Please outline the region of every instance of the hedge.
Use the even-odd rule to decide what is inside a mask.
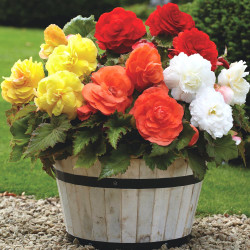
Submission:
[[[128,5],[133,3],[133,0],[104,0],[98,1],[92,0],[72,0],[68,1],[54,0],[53,1],[49,0],[0,0],[0,25],[6,25],[24,27],[36,27],[43,28],[47,26],[53,22],[61,27],[67,22],[75,16],[80,15],[87,17],[93,14],[97,18],[103,13],[111,10],[115,7],[123,5]],[[138,0],[137,3],[147,2],[149,1],[143,0]]]

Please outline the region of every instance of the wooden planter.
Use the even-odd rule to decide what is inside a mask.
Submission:
[[[150,249],[159,248],[166,243],[168,247],[179,246],[187,242],[190,234],[201,188],[202,183],[193,177],[192,171],[185,161],[181,159],[177,160],[165,171],[157,169],[153,171],[148,168],[143,160],[137,159],[131,159],[131,165],[126,173],[113,178],[109,178],[98,181],[98,177],[100,172],[101,167],[99,162],[89,169],[78,168],[74,170],[75,158],[69,158],[55,163],[55,171],[57,178],[57,182],[67,231],[70,236],[78,239],[82,245],[90,244],[99,249]]]

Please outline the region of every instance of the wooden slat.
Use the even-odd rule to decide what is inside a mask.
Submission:
[[[142,189],[138,190],[138,200],[137,221],[137,230],[136,241],[139,242],[148,242],[150,241],[151,233],[152,222],[154,197],[155,193],[155,189],[147,189],[145,190]],[[147,178],[155,178],[155,176],[156,172],[154,172],[149,168],[147,167],[143,161],[141,162],[140,163],[140,179]]]
[[[92,228],[92,239],[98,241],[107,241],[107,235],[106,220],[106,216],[105,195],[105,189],[103,188],[96,188],[90,187],[90,203],[92,214],[93,227]],[[92,167],[87,170],[88,176],[99,176],[100,166],[98,162],[92,169]]]
[[[194,184],[194,186],[193,190],[190,204],[187,218],[185,224],[184,229],[183,236],[187,235],[191,233],[192,226],[195,214],[201,189],[202,183],[201,181],[200,183],[198,183]]]
[[[181,238],[184,232],[185,223],[188,215],[190,203],[191,201],[192,193],[194,185],[183,186],[183,192],[180,206],[178,218],[177,216],[177,224],[176,229],[174,234],[174,238]],[[193,173],[190,167],[188,167],[186,175],[190,175]]]
[[[107,235],[107,237],[108,241],[113,242],[121,242],[121,192],[123,192],[119,189],[105,189],[105,197],[106,215]]]
[[[66,228],[66,231],[71,234],[73,234],[73,226],[71,217],[70,212],[68,197],[66,188],[65,183],[57,179],[57,184],[59,192],[60,199],[62,207],[63,215]]]
[[[79,212],[78,216],[80,225],[81,225],[81,229],[82,235],[78,237],[80,237],[86,239],[91,239],[92,237],[93,222],[92,221],[92,214],[90,202],[90,188],[85,186],[82,186],[78,185],[80,186],[75,186],[75,190],[77,199],[79,206]],[[74,174],[79,174],[87,176],[87,172],[86,169],[80,168],[81,169],[77,168],[73,169]]]
[[[122,234],[122,238],[121,242],[134,243],[136,242],[136,236],[137,218],[137,214],[138,194],[138,190],[134,189],[128,190],[130,189],[122,189],[122,210],[121,215],[122,221],[121,226]],[[137,161],[131,161],[131,165],[125,174],[123,174],[121,178],[139,178],[140,163],[139,160],[135,160]]]
[[[71,216],[70,212],[69,201],[66,187],[65,182],[61,181],[57,179],[57,184],[59,192],[60,200],[61,201],[64,218],[65,223],[67,232],[71,234],[73,234],[73,225]],[[57,161],[55,164],[56,169],[61,170],[59,171],[64,171],[63,165],[64,167],[63,161]]]
[[[167,215],[168,205],[170,194],[170,189],[168,188],[162,188],[160,189],[156,189],[155,191],[155,195],[153,213],[152,227],[151,236],[151,241],[160,241],[164,240],[164,235],[165,223]],[[169,167],[168,171],[157,170],[157,178],[165,178],[172,177],[174,173],[174,169],[172,165],[171,167]]]
[[[71,218],[73,226],[73,235],[78,237],[82,237],[80,236],[83,235],[81,223],[81,219],[79,217],[81,206],[80,201],[78,197],[78,191],[77,193],[78,188],[79,187],[73,184],[65,183],[66,188],[67,192],[68,199]],[[63,168],[65,172],[67,172],[71,174],[74,174],[74,170],[73,170],[75,162],[73,157],[67,159],[66,160],[61,162]]]
[[[179,210],[181,202],[183,190],[183,187],[173,187],[175,188],[171,188],[169,201],[167,213],[167,218],[165,226],[164,240],[174,239],[174,235],[177,224],[177,219],[179,214]],[[174,164],[174,172],[173,177],[180,176],[185,176],[186,174],[187,169],[187,165],[185,161],[181,160],[177,160]]]

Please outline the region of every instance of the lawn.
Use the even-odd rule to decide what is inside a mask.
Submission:
[[[224,165],[219,168],[213,168],[209,170],[205,178],[198,207],[197,214],[202,215],[220,213],[239,214],[244,213],[250,217],[250,202],[249,198],[250,184],[250,169],[239,168],[235,168]],[[0,97],[0,124],[1,128],[0,133],[1,138],[0,147],[0,193],[5,191],[14,192],[18,194],[24,192],[35,195],[37,198],[41,198],[58,195],[55,181],[41,170],[41,164],[37,163],[32,170],[28,160],[23,161],[16,163],[8,163],[8,157],[10,150],[9,144],[10,136],[9,129],[6,124],[4,112],[11,106]],[[38,54],[40,45],[43,41],[43,34],[42,30],[34,29],[20,29],[0,27],[0,76],[9,76],[11,66],[19,59],[24,59],[32,56],[34,60],[39,60]]]

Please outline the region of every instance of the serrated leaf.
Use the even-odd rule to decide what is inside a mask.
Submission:
[[[5,110],[6,119],[7,117],[7,122],[9,125],[13,125],[12,124],[14,120],[15,115],[18,111],[20,109],[16,106],[12,106],[12,108],[6,111]]]
[[[14,121],[11,127],[10,126],[10,131],[13,136],[12,143],[21,146],[26,146],[30,139],[30,136],[25,134],[26,130],[27,130],[28,122],[30,118],[30,116],[27,116],[15,121]]]
[[[59,115],[61,116],[51,118],[51,123],[44,123],[40,124],[32,134],[31,140],[25,153],[26,157],[40,152],[41,151],[45,150],[50,147],[54,147],[58,142],[64,143],[66,139],[67,133],[67,132],[71,127],[70,121],[69,121],[65,115]]]
[[[142,157],[145,153],[148,146],[147,144],[144,144],[140,142],[132,141],[128,144],[128,151],[131,156],[131,157],[136,158]]]
[[[246,163],[245,150],[245,142],[242,140],[240,144],[238,146],[239,155],[240,155],[243,161],[245,167],[247,167]]]
[[[101,158],[101,162],[102,168],[99,178],[100,179],[106,178],[111,176],[116,175],[120,173],[125,173],[128,168],[128,167],[130,164],[130,156],[125,145],[120,145],[117,150],[112,150],[110,155],[105,156]]]
[[[30,117],[32,118],[28,120],[28,124],[27,128],[25,132],[26,135],[28,135],[32,134],[34,127],[36,123],[35,117],[33,116],[34,117]]]
[[[11,144],[12,151],[11,151],[9,159],[10,162],[15,162],[21,159],[24,151],[28,144],[30,139],[30,136],[25,134],[26,129],[27,131],[28,121],[30,120],[30,116],[29,116],[22,118],[13,122],[12,126],[11,126],[10,130],[13,136],[13,137],[10,144]]]
[[[195,132],[192,127],[191,127],[189,123],[183,123],[183,129],[178,138],[177,149],[179,151],[184,148],[187,147],[190,141],[195,133]]]
[[[208,133],[205,133],[204,136],[208,143],[207,142],[206,148],[207,154],[214,159],[217,164],[219,164],[223,161],[227,161],[238,157],[238,149],[236,145],[234,140],[232,140],[232,136],[230,135],[223,136],[222,138],[213,139]]]
[[[96,114],[95,114],[91,116],[85,121],[82,121],[84,122],[78,124],[78,125],[74,127],[76,129],[83,128],[87,127],[92,128],[99,126],[104,122],[105,122],[105,121],[107,117],[99,113],[98,113]]]
[[[23,154],[24,148],[23,146],[20,146],[16,144],[14,144],[13,143],[12,148],[9,159],[10,162],[16,162],[20,160],[21,160]]]
[[[172,46],[173,37],[169,36],[160,35],[158,36],[153,38],[153,41],[157,43],[157,46],[167,48],[171,48]]]
[[[94,38],[95,28],[96,23],[94,19],[94,17],[92,14],[91,16],[87,18],[80,15],[78,15],[78,16],[74,18],[64,26],[63,30],[65,34],[66,35],[75,34],[79,34],[83,37],[85,37]]]
[[[127,114],[124,114],[116,113],[109,118],[109,119],[104,125],[105,128],[108,128],[108,130],[106,131],[108,139],[113,148],[117,148],[118,141],[120,140],[122,136],[132,129],[130,121],[132,116]]]
[[[14,117],[14,121],[15,121],[28,115],[31,113],[36,111],[37,109],[37,107],[35,105],[29,104],[23,107],[16,113]]]
[[[239,127],[243,129],[247,132],[250,132],[250,126],[249,117],[247,117],[246,110],[245,112],[244,105],[240,106],[241,105],[234,105],[233,108],[233,115],[234,121]]]
[[[100,134],[100,130],[98,129],[84,129],[86,130],[78,131],[77,131],[73,137],[73,154],[76,155],[86,146],[91,142],[95,142],[98,138]]]
[[[198,154],[197,150],[192,149],[188,149],[190,150],[187,150],[189,163],[190,168],[193,170],[194,176],[200,180],[203,180],[207,169],[205,160]]]
[[[71,137],[70,137],[69,141],[68,139],[67,141],[68,137],[64,143],[57,143],[52,149],[51,147],[45,150],[40,152],[36,157],[47,158],[53,156],[54,159],[57,160],[62,160],[67,158],[68,157],[73,155],[73,147]]]
[[[174,150],[178,142],[176,139],[175,141],[173,141],[170,145],[166,146],[161,146],[154,143],[152,145],[152,150],[150,156],[151,157],[163,155],[169,153],[169,151]]]
[[[175,153],[171,152],[167,153],[169,154],[159,155],[161,156],[156,156],[152,157],[146,154],[143,157],[146,163],[146,165],[150,167],[150,169],[154,170],[155,168],[155,167],[162,170],[167,170],[167,169],[178,157]]]
[[[50,176],[51,176],[54,180],[55,178],[53,170],[53,166],[55,163],[54,159],[52,158],[54,157],[49,157],[47,158],[40,158],[41,161],[43,165],[43,170]]]
[[[96,141],[93,143],[89,143],[89,145],[84,148],[79,155],[75,167],[78,168],[82,167],[85,168],[90,168],[97,160],[98,156],[100,156],[106,153],[106,146],[104,138],[101,137]]]

